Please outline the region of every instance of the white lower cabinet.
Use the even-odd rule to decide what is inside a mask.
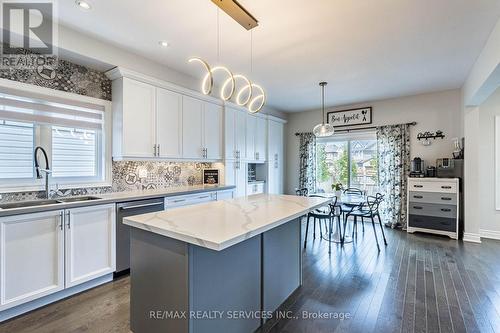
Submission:
[[[64,289],[64,245],[63,210],[6,217],[0,219],[0,311],[53,293]]]
[[[66,250],[65,271],[65,286],[68,288],[115,271],[115,219],[115,204],[110,205],[92,206],[66,210],[65,246]]]
[[[165,209],[168,209],[178,207],[193,205],[202,203],[207,202],[214,201],[218,198],[216,192],[206,192],[204,193],[193,194],[174,196],[165,198]]]
[[[115,204],[86,207],[12,216],[0,218],[0,311],[22,304],[113,272],[115,268]]]
[[[235,192],[232,188],[231,190],[227,190],[219,191],[217,193],[217,201],[228,199],[231,199],[235,197]]]
[[[244,197],[246,194],[247,178],[247,174],[246,170],[247,168],[247,164],[236,160],[234,161],[226,161],[225,166],[225,177],[224,181],[226,185],[232,185],[236,186],[234,193],[234,197]]]
[[[247,186],[247,190],[246,194],[249,196],[251,195],[262,194],[265,192],[264,183],[248,183]]]

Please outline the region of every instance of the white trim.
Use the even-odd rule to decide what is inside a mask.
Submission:
[[[464,242],[481,243],[481,237],[479,234],[473,233],[464,233],[463,240]]]
[[[500,116],[496,116],[495,119],[495,170],[495,187],[496,201],[495,199],[496,205],[496,210],[500,210]]]
[[[485,238],[491,239],[500,240],[500,231],[481,229],[480,230],[480,237]]]

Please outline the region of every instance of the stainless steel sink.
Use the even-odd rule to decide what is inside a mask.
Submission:
[[[101,199],[101,198],[93,196],[83,196],[81,197],[63,198],[57,199],[59,202],[64,203],[76,202],[87,201],[96,200]]]
[[[0,209],[9,209],[18,208],[33,207],[60,203],[60,201],[56,200],[38,200],[34,201],[26,201],[16,202],[10,203],[0,204]]]
[[[102,199],[94,196],[81,196],[83,197],[60,198],[58,199],[44,200],[24,201],[0,204],[0,209],[10,209],[19,208],[34,207],[55,204],[67,203],[78,202],[95,200]]]

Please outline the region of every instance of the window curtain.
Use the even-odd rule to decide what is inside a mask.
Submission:
[[[393,228],[400,227],[406,230],[407,218],[407,179],[410,172],[410,137],[408,124],[402,124],[377,127],[377,131],[379,186],[379,191],[385,196],[380,208],[382,216],[385,222]]]
[[[309,193],[316,193],[316,136],[312,133],[299,133],[300,140],[299,155],[300,160],[299,179],[299,189],[307,188]]]

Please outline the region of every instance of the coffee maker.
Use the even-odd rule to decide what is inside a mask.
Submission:
[[[422,178],[425,177],[425,170],[424,161],[419,157],[415,157],[411,162],[411,166],[410,177]]]

